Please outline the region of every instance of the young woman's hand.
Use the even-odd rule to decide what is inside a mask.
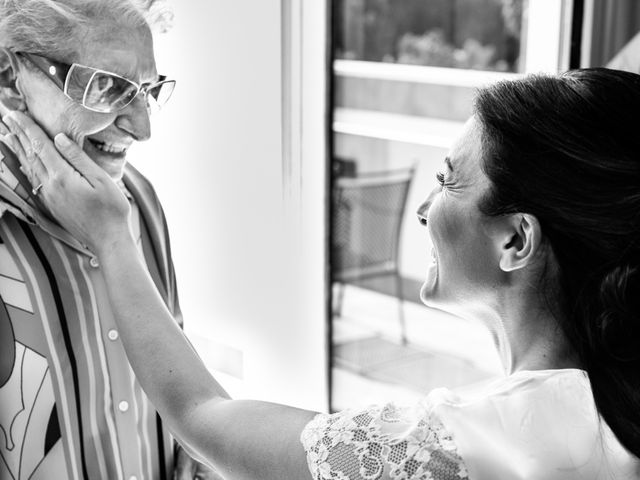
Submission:
[[[74,142],[62,133],[57,135],[53,142],[34,120],[23,112],[13,111],[3,117],[3,121],[11,133],[4,136],[4,140],[15,152],[21,164],[23,171],[31,183],[34,192],[54,217],[75,237],[99,254],[101,250],[114,247],[118,242],[130,239],[128,220],[130,209],[129,203],[115,182]]]

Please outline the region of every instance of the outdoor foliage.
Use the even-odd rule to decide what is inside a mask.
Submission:
[[[337,58],[352,59],[486,70],[518,71],[522,30],[523,4],[527,0],[335,0],[335,45]]]

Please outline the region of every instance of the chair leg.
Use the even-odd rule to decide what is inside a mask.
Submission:
[[[402,284],[401,278],[399,272],[395,272],[394,277],[395,275],[396,296],[398,300],[398,316],[400,325],[401,333],[401,345],[406,346],[408,342],[407,340],[406,325],[404,311],[404,300]]]

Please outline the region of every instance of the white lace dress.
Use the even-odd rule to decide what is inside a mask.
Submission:
[[[304,429],[301,438],[314,480],[517,480],[521,479],[572,480],[582,479],[613,480],[640,479],[640,461],[621,446],[607,425],[598,419],[587,374],[579,369],[523,371],[502,379],[456,391],[435,389],[419,404],[410,408],[400,408],[392,404],[373,406],[363,410],[347,410],[333,414],[318,414]]]

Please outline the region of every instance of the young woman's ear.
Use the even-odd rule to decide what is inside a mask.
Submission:
[[[0,101],[8,110],[25,110],[26,104],[20,87],[19,76],[19,65],[18,60],[14,52],[6,48],[0,48]]]
[[[503,271],[508,272],[524,268],[532,263],[542,243],[542,234],[539,222],[535,216],[528,214],[516,214],[508,217],[507,222],[508,223],[507,230],[500,252],[500,267]]]

